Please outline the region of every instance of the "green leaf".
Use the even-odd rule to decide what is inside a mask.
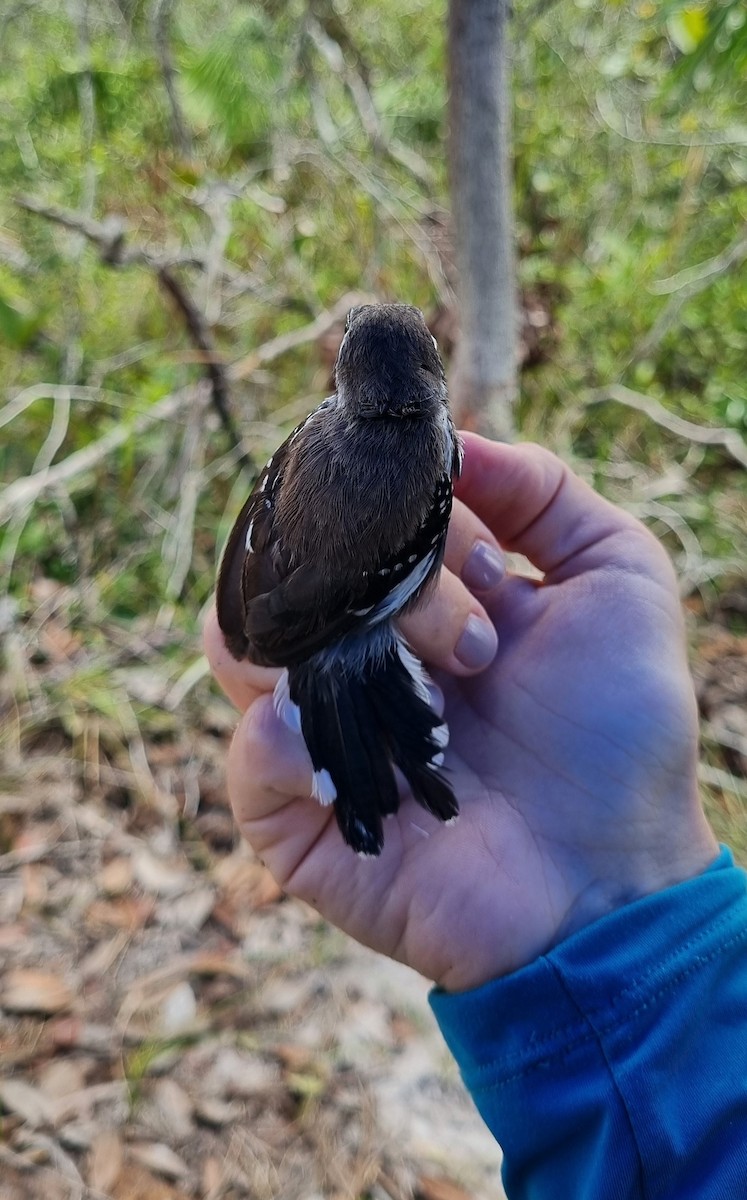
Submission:
[[[667,23],[668,32],[673,42],[682,53],[687,54],[693,53],[708,34],[709,28],[709,21],[707,11],[702,7],[684,8],[670,17]]]
[[[0,294],[0,339],[15,349],[22,350],[28,347],[34,339],[41,327],[43,319],[39,314],[30,315],[23,312],[7,300]]]

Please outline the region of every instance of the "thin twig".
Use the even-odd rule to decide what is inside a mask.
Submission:
[[[446,306],[454,304],[454,290],[446,276],[442,262],[432,240],[419,222],[405,219],[396,205],[407,203],[390,186],[379,179],[354,155],[342,154],[333,159],[376,200],[377,206],[399,225],[405,236],[411,240],[424,260],[430,278],[437,292],[439,300]],[[411,205],[419,216],[429,215],[432,209],[419,209],[417,205]]]
[[[731,793],[742,799],[747,801],[747,782],[738,779],[727,771],[701,762],[698,767],[698,778],[708,786],[713,787],[723,792]]]
[[[206,405],[209,399],[199,388],[189,387],[165,397],[140,414],[131,424],[120,423],[99,439],[45,470],[11,483],[0,495],[0,523],[6,521],[18,509],[35,502],[44,492],[72,481],[92,469],[132,437],[136,437],[157,422],[170,421],[191,404]],[[233,364],[225,371],[230,380],[246,379],[261,367],[288,352],[315,340],[343,319],[349,308],[362,303],[370,302],[372,298],[364,294],[348,293],[332,309],[323,312],[312,322],[298,329],[274,338],[260,346],[251,354]],[[1,416],[11,408],[15,410],[8,419],[17,414],[40,396],[50,394],[50,385],[39,385],[22,393],[3,410]],[[66,389],[74,399],[79,391],[82,398],[89,398],[89,389]]]
[[[386,149],[380,120],[369,91],[363,78],[346,60],[338,40],[329,34],[320,21],[314,17],[308,16],[306,24],[307,32],[313,43],[328,66],[341,78],[352,99],[364,130],[370,140],[375,151],[382,152]]]
[[[701,725],[701,733],[703,738],[713,742],[725,748],[735,750],[747,759],[747,737],[727,728],[717,726],[712,722]]]
[[[172,420],[185,406],[197,403],[207,404],[209,396],[200,394],[200,388],[189,387],[165,397],[152,406],[131,423],[119,423],[100,438],[55,465],[12,483],[0,495],[0,523],[4,522],[17,510],[33,503],[46,491],[71,482],[92,469],[131,438],[138,436],[155,423]]]
[[[513,13],[514,22],[512,30],[513,39],[517,42],[530,34],[533,25],[542,19],[557,4],[559,0],[537,0],[519,13]]]
[[[653,283],[649,288],[653,293],[663,295],[685,290],[687,300],[701,289],[701,284],[705,287],[711,279],[726,272],[733,266],[741,264],[747,256],[747,223],[745,221],[738,237],[723,251],[704,262],[688,267],[672,276]]]
[[[700,542],[683,515],[670,506],[655,500],[649,500],[642,503],[628,506],[628,510],[645,521],[654,521],[664,525],[678,540],[684,552],[684,562],[678,564],[680,592],[683,596],[689,595],[693,586],[702,578],[703,558]]]
[[[747,258],[747,223],[745,223],[738,237],[722,252],[706,262],[689,268],[651,288],[660,294],[670,294],[670,298],[660,313],[650,330],[635,348],[628,365],[648,357],[676,322],[682,308],[691,299],[709,287],[713,279],[741,265]]]
[[[204,289],[202,301],[206,321],[210,327],[220,320],[222,308],[222,297],[219,285],[225,274],[224,267],[226,247],[232,232],[231,210],[236,194],[235,190],[219,184],[207,189],[207,194],[200,202],[200,206],[208,218],[212,227],[212,234],[207,245],[204,275]]]
[[[314,341],[330,330],[338,322],[343,319],[350,308],[363,303],[372,302],[372,297],[349,292],[332,309],[323,311],[315,320],[306,325],[270,340],[230,366],[227,373],[230,380],[234,381],[246,378],[255,372],[260,367],[290,351]]]
[[[736,430],[728,428],[709,427],[696,424],[668,411],[658,400],[618,384],[612,384],[593,393],[585,403],[584,407],[612,401],[643,414],[656,424],[668,430],[677,436],[704,445],[720,446],[736,461],[747,469],[747,444]]]
[[[697,133],[686,133],[673,129],[658,129],[655,134],[645,129],[640,115],[631,116],[616,109],[610,96],[606,93],[599,91],[595,99],[597,112],[602,121],[613,132],[626,140],[647,145],[661,145],[691,147],[702,146],[747,146],[747,126],[732,126],[717,130],[702,130]]]
[[[102,261],[113,266],[144,265],[154,270],[179,266],[192,266],[204,269],[205,257],[192,251],[178,250],[170,253],[156,254],[138,245],[125,246],[127,228],[123,219],[113,214],[108,215],[103,221],[98,221],[83,214],[42,202],[31,196],[21,195],[15,199],[18,206],[81,235],[98,246]]]
[[[172,14],[174,0],[155,0],[151,16],[155,44],[165,88],[170,106],[172,131],[178,150],[182,157],[187,158],[191,152],[191,141],[181,107],[176,86],[176,72],[171,54],[168,25]]]
[[[414,151],[387,137],[371,93],[369,82],[370,72],[360,50],[344,24],[338,11],[319,0],[312,0],[313,15],[309,14],[305,23],[306,32],[325,62],[342,80],[354,104],[363,129],[370,141],[374,152],[387,157],[405,168],[423,187],[432,188],[433,174],[427,162]]]
[[[52,418],[47,436],[33,463],[32,474],[40,474],[48,469],[68,433],[71,408],[71,398],[68,390],[63,386],[54,400]],[[15,513],[3,542],[1,554],[2,558],[3,574],[7,580],[10,576],[18,547],[29,515],[29,510],[19,510]]]
[[[26,388],[0,410],[0,428],[14,420],[40,399],[50,399],[56,402],[60,401],[69,402],[73,400],[88,401],[95,401],[101,398],[99,389],[93,387],[49,384],[45,383],[37,383]]]
[[[88,217],[92,216],[96,195],[97,171],[92,151],[97,129],[97,120],[89,22],[89,9],[88,0],[75,0],[75,18],[78,52],[83,65],[77,76],[78,99],[81,117],[82,134],[84,157],[84,174],[81,203],[81,208]]]
[[[172,297],[183,317],[190,339],[203,356],[204,370],[211,384],[213,404],[231,444],[239,450],[238,460],[243,469],[252,470],[251,459],[242,448],[242,439],[232,417],[228,376],[217,347],[208,326],[186,288],[169,268],[163,266],[157,273],[159,284]]]
[[[78,232],[98,246],[102,261],[112,266],[144,265],[154,271],[161,287],[172,297],[184,320],[190,339],[201,354],[201,362],[212,387],[212,400],[220,421],[233,447],[239,448],[239,461],[243,468],[252,469],[251,461],[241,447],[241,438],[232,418],[228,379],[217,348],[209,328],[186,288],[175,275],[173,268],[178,262],[207,267],[207,257],[186,259],[183,255],[166,257],[154,255],[140,246],[126,247],[126,226],[119,217],[109,216],[101,223],[86,215],[43,204],[32,197],[25,196],[17,198],[21,207]]]
[[[202,654],[186,668],[170,687],[163,701],[163,707],[168,711],[173,712],[179,709],[189,693],[201,680],[210,675],[210,667],[206,657]]]

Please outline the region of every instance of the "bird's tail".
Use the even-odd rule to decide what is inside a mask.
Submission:
[[[422,665],[397,634],[386,628],[377,639],[361,639],[359,644],[322,652],[301,665],[291,667],[276,691],[276,706],[301,728],[314,768],[313,794],[323,804],[334,802],[337,821],[345,841],[359,854],[377,856],[383,847],[382,816],[398,812],[399,796],[393,765],[403,773],[416,800],[428,811],[445,822],[458,815],[458,803],[440,769],[449,731],[439,715],[433,711]]]

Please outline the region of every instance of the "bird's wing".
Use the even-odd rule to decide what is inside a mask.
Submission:
[[[246,632],[247,604],[256,596],[272,592],[283,579],[282,564],[273,552],[274,540],[275,504],[291,444],[306,422],[302,422],[268,461],[248,497],[230,533],[222,558],[216,589],[216,605],[219,624],[231,652],[239,659],[251,656]]]
[[[245,504],[230,535],[220,570],[217,591],[218,620],[229,648],[236,658],[249,658],[267,665],[284,666],[301,662],[351,631],[369,629],[415,601],[440,566],[453,493],[449,475],[442,476],[425,521],[409,540],[359,574],[330,578],[313,558],[294,564],[278,534],[275,521],[275,505],[291,443],[297,429],[271,458]]]

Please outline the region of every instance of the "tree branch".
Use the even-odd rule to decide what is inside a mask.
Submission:
[[[120,422],[100,438],[56,464],[12,483],[0,494],[0,523],[4,522],[16,511],[34,503],[46,491],[62,485],[91,469],[134,436],[138,436],[156,422],[173,420],[182,408],[199,401],[199,393],[191,386],[163,398],[130,423]]]
[[[248,355],[234,363],[228,370],[229,379],[234,381],[246,378],[260,367],[289,351],[317,340],[343,319],[351,307],[372,302],[372,296],[350,293],[343,296],[331,310],[325,310],[310,323],[266,342]]]
[[[611,96],[599,90],[595,98],[596,110],[602,122],[614,133],[626,140],[647,145],[658,145],[691,147],[700,146],[747,146],[747,126],[732,126],[720,129],[704,130],[694,133],[686,133],[676,129],[658,129],[655,133],[647,131],[640,113],[624,113],[615,108]]]
[[[190,339],[200,354],[200,361],[211,384],[213,405],[232,447],[239,450],[239,463],[250,470],[252,463],[242,447],[242,441],[232,417],[229,381],[212,334],[186,288],[177,278],[173,268],[178,265],[197,265],[205,269],[208,256],[155,255],[141,246],[126,246],[126,225],[119,216],[111,215],[100,222],[83,214],[44,204],[32,197],[20,196],[16,202],[23,208],[82,235],[97,246],[102,261],[114,267],[142,265],[154,272],[160,286],[171,296],[183,318]]]
[[[46,491],[65,484],[94,467],[133,436],[138,436],[156,422],[171,421],[187,406],[204,403],[199,389],[189,387],[165,397],[140,414],[129,425],[122,421],[97,440],[58,463],[12,483],[0,495],[0,524],[6,521],[18,510],[33,503]],[[230,380],[247,379],[255,370],[292,350],[315,340],[343,319],[349,308],[362,303],[371,302],[372,297],[358,293],[344,295],[333,309],[324,312],[310,324],[266,342],[251,354],[228,368],[226,374]],[[0,412],[0,427],[19,415],[38,399],[45,398],[95,399],[94,389],[63,387],[47,384],[39,384],[24,390]]]
[[[141,246],[125,244],[127,229],[125,222],[118,216],[110,214],[102,221],[98,221],[83,214],[45,203],[27,195],[16,196],[18,206],[83,236],[98,247],[102,261],[113,266],[144,265],[157,272],[162,267],[187,266],[204,267],[204,256],[180,250],[169,254],[155,254]]]
[[[230,388],[226,370],[211,333],[206,323],[187,290],[168,267],[161,267],[157,273],[159,284],[171,296],[182,316],[191,341],[201,353],[205,372],[211,384],[213,405],[232,446],[240,450],[238,461],[242,467],[251,470],[253,464],[242,447],[241,436],[234,422],[231,411]]]
[[[689,299],[707,286],[713,278],[725,273],[734,266],[739,265],[747,258],[747,222],[744,222],[737,238],[720,253],[705,261],[686,268],[673,276],[653,283],[650,290],[656,294],[662,295],[674,293],[681,295],[685,292],[685,299]]]
[[[699,444],[723,447],[732,458],[747,469],[747,444],[736,430],[728,428],[707,427],[698,425],[670,412],[655,399],[620,385],[613,384],[594,393],[584,407],[605,402],[610,400],[643,414],[655,423],[679,437]]]
[[[662,294],[670,293],[670,297],[649,331],[635,348],[629,363],[634,363],[649,356],[675,324],[682,308],[691,299],[709,287],[713,279],[742,264],[747,258],[747,222],[742,228],[739,235],[724,251],[705,262],[686,269],[654,286],[652,290]]]
[[[368,137],[375,153],[385,156],[407,170],[423,187],[430,188],[433,182],[432,172],[425,160],[415,151],[386,136],[370,90],[370,72],[357,46],[334,8],[320,0],[311,0],[312,15],[308,16],[305,26],[308,36],[326,63],[342,80],[358,113],[362,128]],[[351,65],[345,55],[347,50],[356,65]]]

